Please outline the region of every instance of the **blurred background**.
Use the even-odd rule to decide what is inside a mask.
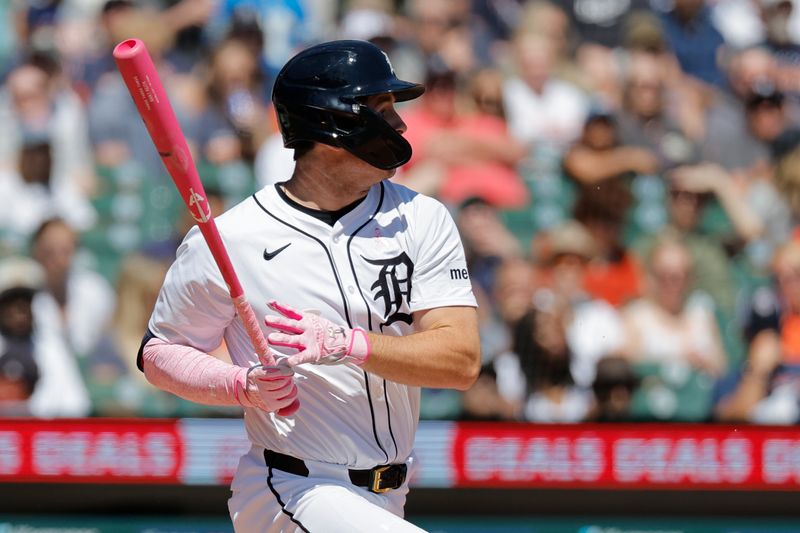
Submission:
[[[422,468],[407,506],[411,520],[433,531],[800,531],[796,498],[800,481],[800,274],[800,9],[788,0],[6,0],[0,2],[0,486],[2,531],[229,531],[226,484],[246,443],[238,410],[198,406],[152,388],[135,367],[135,356],[160,285],[183,235],[193,224],[162,165],[110,56],[116,42],[140,37],[150,50],[189,142],[215,214],[292,174],[292,152],[283,148],[269,94],[275,75],[286,59],[307,45],[338,38],[371,40],[388,53],[399,77],[426,84],[425,96],[400,108],[415,155],[393,180],[445,202],[459,226],[479,306],[484,370],[469,392],[424,390],[419,445]]]

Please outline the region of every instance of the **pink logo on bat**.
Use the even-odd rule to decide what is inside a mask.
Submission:
[[[190,193],[189,198],[189,206],[192,217],[199,223],[206,223],[211,217],[210,209],[205,198],[190,187],[189,190]],[[205,204],[205,210],[203,207]]]

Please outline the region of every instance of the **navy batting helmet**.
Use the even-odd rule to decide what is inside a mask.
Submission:
[[[408,161],[412,151],[408,142],[375,111],[364,105],[365,98],[372,95],[391,93],[398,102],[414,99],[425,91],[422,85],[400,80],[396,77],[387,55],[376,46],[366,41],[342,40],[316,45],[299,53],[287,62],[276,78],[272,96],[285,146],[291,148],[301,141],[319,142],[344,149],[377,168],[388,170],[399,167]]]

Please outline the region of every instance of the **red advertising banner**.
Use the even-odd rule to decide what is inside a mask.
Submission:
[[[657,424],[551,425],[422,421],[415,444],[419,468],[412,479],[413,486],[437,488],[456,487],[718,490],[800,490],[800,429],[792,427]],[[139,483],[210,485],[228,484],[240,457],[250,446],[241,419],[195,419],[173,420],[131,419],[93,419],[49,421],[28,419],[0,419],[0,482]]]
[[[455,487],[575,488],[644,489],[736,489],[759,490],[769,489],[800,490],[800,429],[745,426],[738,427],[709,425],[575,425],[477,424],[461,423],[454,427],[452,454]]]
[[[175,420],[111,420],[97,419],[49,421],[24,419],[20,420],[0,420],[0,481],[115,483],[177,483],[183,455],[182,441],[177,432]]]

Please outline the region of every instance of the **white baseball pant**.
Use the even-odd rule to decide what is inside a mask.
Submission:
[[[400,488],[378,494],[350,483],[347,467],[320,462],[306,461],[309,472],[308,478],[266,466],[263,448],[254,447],[241,458],[231,486],[232,495],[227,504],[236,533],[278,533],[299,532],[324,533],[425,532],[402,518],[412,464],[409,464],[409,477]]]

